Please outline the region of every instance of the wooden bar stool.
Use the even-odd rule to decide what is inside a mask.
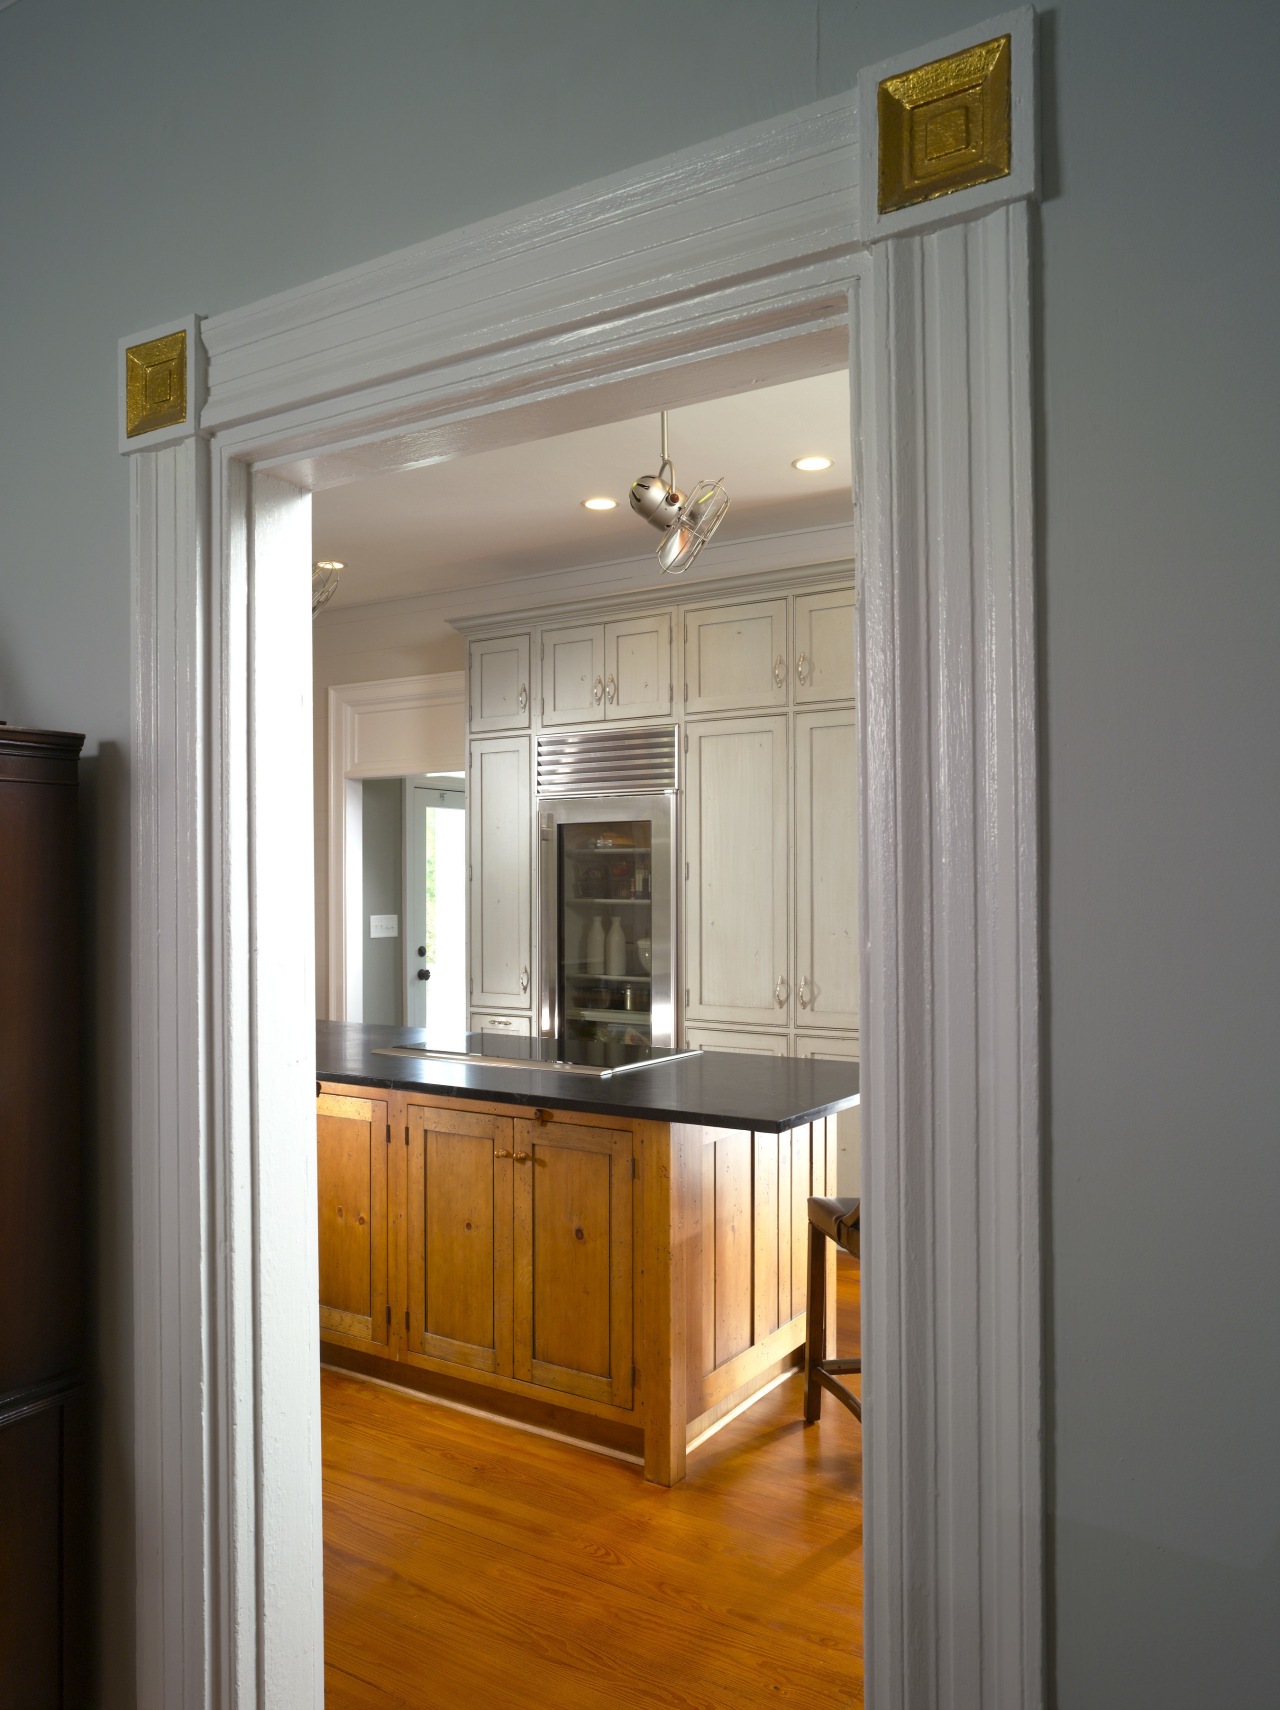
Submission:
[[[862,1372],[861,1358],[826,1358],[826,1243],[830,1240],[855,1257],[860,1257],[860,1199],[812,1197],[808,1199],[809,1241],[805,1396],[804,1415],[806,1425],[820,1419],[822,1390],[827,1389],[861,1421],[861,1401],[849,1386],[839,1381],[839,1377]]]

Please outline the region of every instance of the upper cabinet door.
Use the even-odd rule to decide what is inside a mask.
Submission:
[[[787,641],[787,600],[781,599],[694,609],[685,612],[685,711],[689,714],[785,707],[788,703],[789,655]]]
[[[600,721],[605,717],[605,653],[604,626],[597,624],[541,631],[542,699],[542,722],[547,725],[575,724]]]
[[[605,625],[605,715],[607,719],[635,719],[670,715],[672,708],[671,675],[671,614],[665,611],[612,622]]]
[[[788,801],[787,720],[786,715],[690,723],[685,793],[687,858],[686,917],[687,1019],[691,1022],[744,1023],[785,1029],[790,1021],[788,918],[788,851],[790,840]]]
[[[473,641],[470,648],[469,705],[469,729],[471,733],[528,728],[530,723],[530,638],[527,634]]]
[[[528,737],[486,738],[470,745],[468,817],[469,855],[469,957],[472,1004],[504,1010],[530,1010],[532,965],[531,908],[532,879],[529,741]]]
[[[854,698],[856,693],[854,588],[844,587],[797,595],[794,604],[794,700],[797,705]]]
[[[796,1024],[855,1033],[859,1026],[858,873],[858,773],[856,715],[851,710],[797,714],[795,721],[796,763],[796,945],[795,982]]]

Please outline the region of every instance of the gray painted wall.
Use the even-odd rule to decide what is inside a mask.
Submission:
[[[1045,19],[1047,197],[1041,214],[1039,359],[1049,1274],[1049,1401],[1053,1669],[1059,1710],[1249,1710],[1274,1703],[1280,1668],[1280,1373],[1275,1322],[1280,1289],[1280,1140],[1272,1086],[1277,1024],[1280,671],[1276,515],[1278,245],[1271,126],[1280,26],[1268,5],[1062,0]],[[982,17],[969,0],[648,0],[638,53],[635,4],[309,0],[22,1],[0,13],[0,519],[0,717],[87,730],[85,811],[102,1442],[103,1704],[131,1702],[127,936],[128,647],[127,470],[115,451],[115,340],[190,309],[209,314],[851,86],[859,67]]]
[[[366,1022],[403,1025],[403,834],[403,780],[394,778],[365,781],[362,787],[363,988],[363,1018]],[[399,931],[395,938],[371,938],[369,918],[374,913],[396,915]]]

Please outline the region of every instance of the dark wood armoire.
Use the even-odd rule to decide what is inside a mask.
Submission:
[[[81,735],[0,726],[0,1705],[6,1710],[69,1710],[86,1702],[88,1536],[86,1488],[87,1426],[82,1118],[80,1083],[82,1044],[78,973],[86,955],[78,902],[77,791]]]

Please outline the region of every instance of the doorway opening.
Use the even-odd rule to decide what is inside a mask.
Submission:
[[[593,1062],[653,1043],[756,1058],[858,1059],[856,665],[849,381],[835,340],[824,368],[800,344],[789,375],[775,350],[769,382],[675,405],[669,432],[684,473],[724,478],[731,517],[682,580],[661,577],[650,530],[627,507],[627,487],[654,459],[655,417],[617,397],[618,420],[318,490],[313,498],[312,557],[345,564],[338,593],[313,625],[317,725],[347,756],[318,755],[317,850],[336,849],[323,809],[341,804],[345,856],[320,875],[321,923],[345,900],[344,931],[317,937],[317,991],[346,996],[333,1019],[446,1050],[469,1032],[501,1040],[563,1025]],[[404,1697],[427,1668],[488,1698],[639,1703],[658,1683],[651,1622],[663,1628],[680,1690],[751,1707],[801,1683],[861,1700],[861,1441],[858,1421],[830,1402],[816,1427],[804,1427],[801,1364],[806,1282],[806,1194],[859,1193],[857,1108],[789,1135],[745,1131],[712,1145],[705,1265],[690,1296],[687,1472],[670,1490],[646,1482],[639,1416],[648,1359],[637,1283],[625,1398],[600,1390],[615,1334],[593,1293],[621,1285],[583,1270],[575,1312],[557,1321],[554,1276],[532,1280],[530,1300],[574,1385],[531,1382],[503,1359],[504,1269],[537,1264],[535,1244],[505,1253],[485,1118],[460,1105],[421,1135],[381,1086],[329,1083],[321,1050],[318,1136],[328,1695],[338,1705],[377,1690]],[[670,755],[672,788],[653,797],[610,796],[598,747],[574,796],[537,806],[539,756],[563,755],[592,726]],[[408,722],[411,685],[469,670],[462,768],[408,773],[389,764],[426,738]],[[842,1355],[860,1351],[859,1266],[841,1255],[835,1283]],[[592,1152],[547,1189],[589,1233]],[[494,1537],[523,1613],[518,1644],[494,1618]],[[388,1573],[407,1588],[393,1608],[372,1610],[366,1588]],[[745,1002],[754,961],[771,970],[754,1011]],[[789,1635],[761,1653],[762,1623]],[[346,985],[331,974],[346,946]]]

